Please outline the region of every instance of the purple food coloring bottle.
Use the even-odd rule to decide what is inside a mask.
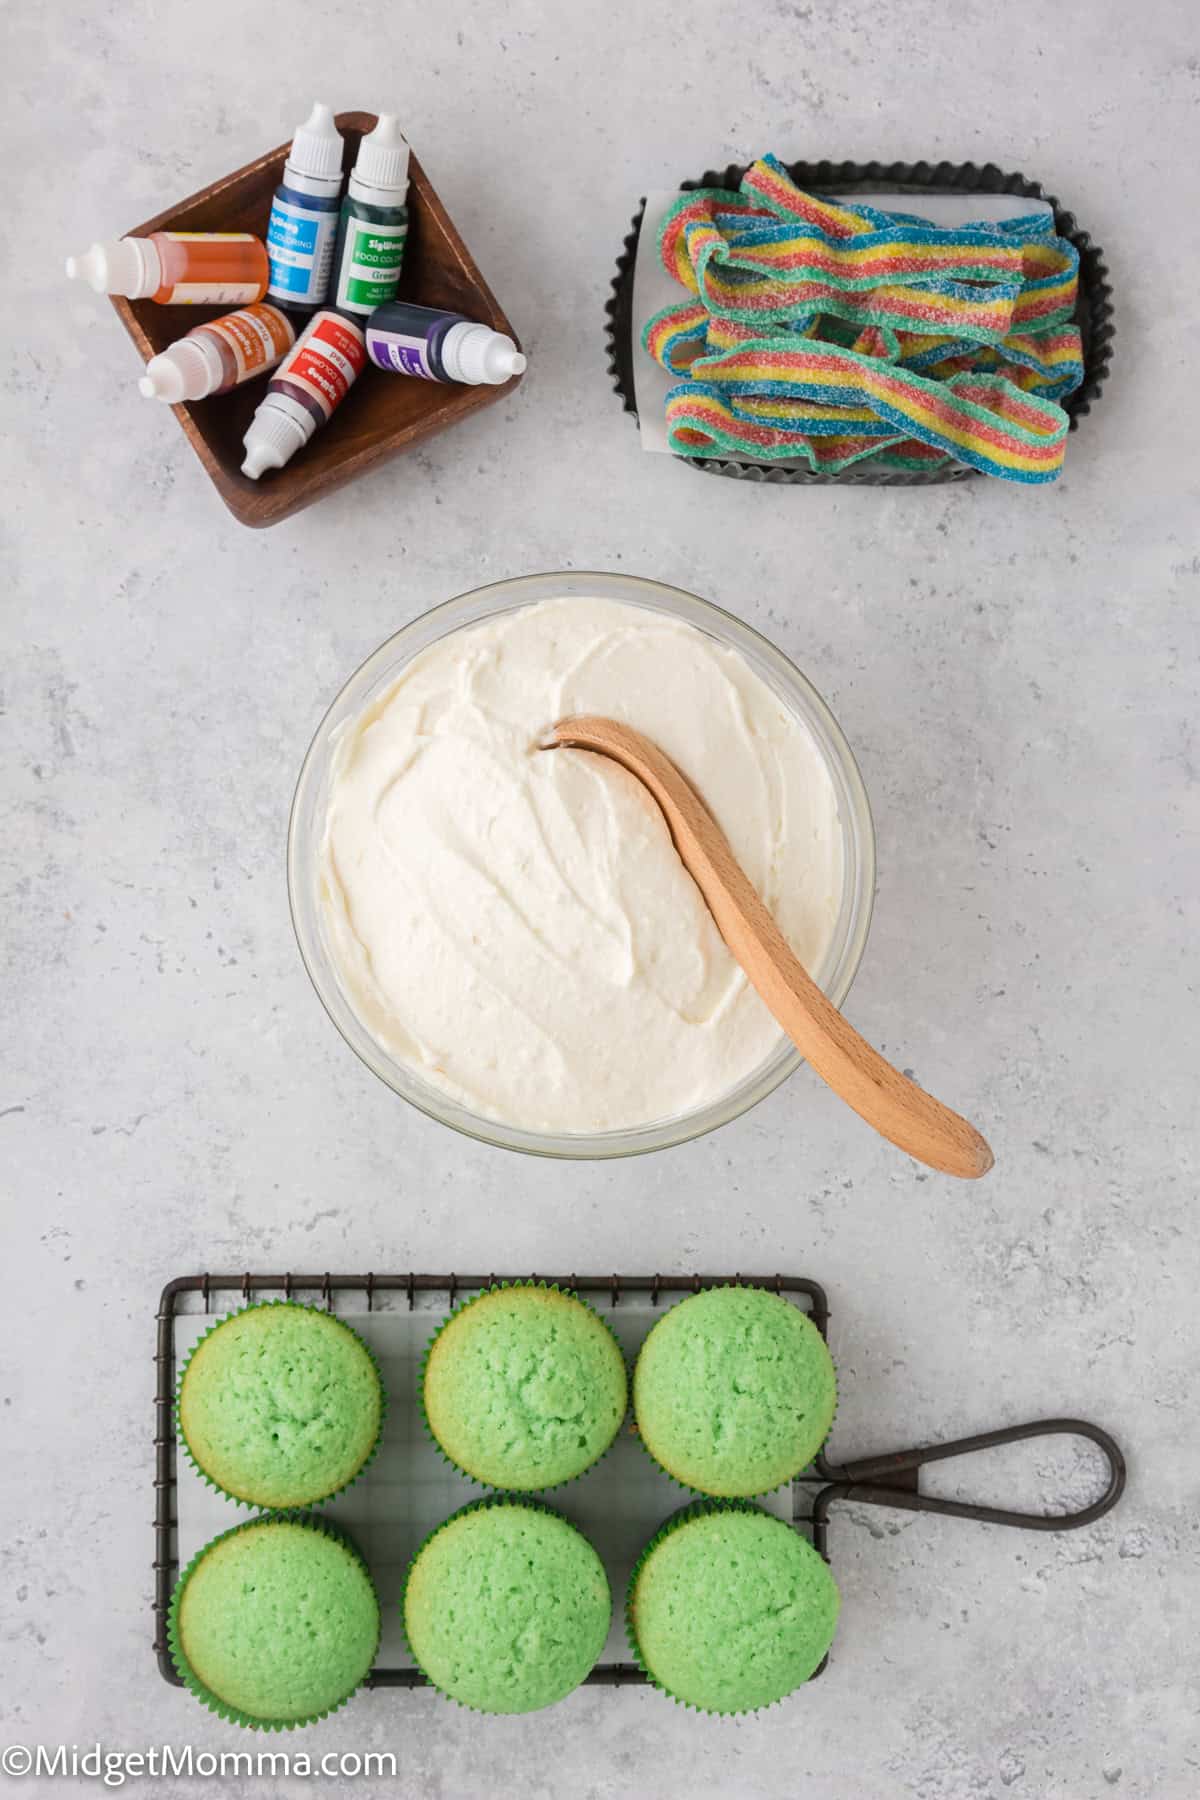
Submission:
[[[374,310],[366,326],[366,350],[372,362],[382,370],[440,382],[499,385],[524,372],[527,360],[510,337],[456,313],[429,308],[405,301],[392,301]]]

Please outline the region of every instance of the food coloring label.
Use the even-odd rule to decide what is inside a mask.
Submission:
[[[384,370],[435,381],[442,379],[432,366],[430,359],[430,345],[428,336],[370,327],[367,334],[367,349],[372,361]],[[457,314],[438,314],[430,323],[430,329],[442,318],[457,320]]]
[[[295,333],[290,321],[275,308],[267,305],[254,305],[204,328],[222,337],[234,356],[237,372],[235,381],[240,382],[252,374],[271,367],[280,360],[295,340]]]
[[[368,313],[394,298],[404,256],[407,234],[407,222],[399,224],[372,224],[348,214],[345,220],[345,237],[338,277],[336,302],[337,306]]]
[[[313,211],[276,197],[272,205],[267,237],[270,271],[269,292],[284,298],[319,303],[326,295],[337,224],[337,211]]]
[[[261,293],[261,282],[237,283],[196,281],[176,283],[167,297],[166,303],[179,305],[196,304],[210,305],[221,304],[243,305],[255,301]]]
[[[328,418],[365,365],[364,335],[353,323],[328,311],[316,317],[277,371],[273,382],[285,382],[297,388],[318,406],[323,417]]]

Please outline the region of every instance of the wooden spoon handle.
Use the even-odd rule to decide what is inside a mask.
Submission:
[[[670,759],[649,738],[619,722],[598,716],[578,716],[561,721],[543,742],[543,748],[577,747],[610,757],[643,782],[662,810],[680,856],[699,887],[726,944],[781,1026],[820,1077],[882,1135],[924,1164],[964,1179],[982,1177],[994,1163],[991,1149],[975,1128],[896,1069],[855,1031],[806,973],[732,853],[731,847],[703,801]]]

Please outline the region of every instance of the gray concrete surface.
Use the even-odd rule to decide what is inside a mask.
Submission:
[[[1195,1216],[1196,652],[1200,541],[1194,418],[1199,275],[1189,175],[1200,152],[1200,38],[1187,0],[888,8],[748,0],[733,6],[305,4],[126,7],[65,3],[6,12],[3,774],[2,1397],[3,1740],[16,1744],[249,1746],[158,1679],[150,1652],[152,1316],[165,1277],[212,1266],[786,1268],[827,1284],[844,1392],[836,1439],[848,1455],[1062,1410],[1101,1420],[1128,1446],[1131,1483],[1121,1509],[1078,1535],[1038,1536],[860,1511],[835,1526],[845,1619],[828,1677],[768,1715],[724,1722],[691,1716],[649,1691],[583,1691],[546,1716],[485,1721],[427,1695],[369,1694],[323,1727],[270,1748],[396,1752],[398,1777],[346,1790],[425,1796],[812,1796],[814,1800],[1182,1800],[1196,1791],[1200,1551]],[[916,1172],[802,1073],[748,1118],[693,1146],[619,1167],[543,1165],[468,1144],[405,1108],[350,1057],[311,994],[288,927],[282,848],[293,779],[315,723],[344,675],[384,636],[434,602],[494,577],[563,565],[645,571],[709,596],[766,630],[828,695],[861,758],[879,826],[879,910],[851,1014],[886,1050],[986,1126],[999,1162],[977,1191]],[[1114,377],[1055,488],[1031,492],[982,483],[925,492],[744,490],[644,456],[607,386],[600,323],[612,262],[642,191],[772,147],[783,155],[988,157],[1047,180],[1107,247],[1121,312]],[[104,303],[63,283],[60,259],[277,143],[317,92],[338,106],[393,105],[529,348],[530,376],[513,399],[267,535],[227,518],[170,415],[138,400],[133,352]],[[1081,1503],[1097,1474],[1091,1461],[1055,1447],[941,1470],[939,1490]],[[226,1794],[331,1792],[329,1782],[227,1776]]]

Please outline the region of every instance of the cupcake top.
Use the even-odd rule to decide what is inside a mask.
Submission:
[[[671,1307],[645,1339],[635,1368],[633,1388],[635,1417],[643,1445],[664,1470],[683,1485],[717,1497],[744,1497],[765,1493],[794,1477],[811,1462],[828,1435],[836,1407],[836,1376],[825,1341],[808,1316],[783,1298],[759,1288],[730,1287],[708,1289]]]
[[[678,1516],[654,1539],[634,1572],[627,1603],[627,1620],[634,1654],[654,1682],[679,1701],[717,1714],[750,1711],[773,1704],[809,1679],[826,1655],[834,1634],[840,1601],[830,1569],[813,1547],[788,1524],[752,1506],[700,1506]]]
[[[186,1685],[211,1708],[241,1724],[283,1727],[310,1722],[344,1703],[369,1673],[380,1639],[380,1611],[372,1583],[362,1562],[346,1541],[313,1521],[269,1518],[236,1527],[208,1544],[180,1579],[172,1603],[168,1634],[173,1660]]]
[[[285,1508],[308,1505],[329,1497],[350,1483],[372,1455],[379,1439],[384,1405],[382,1386],[371,1353],[351,1327],[326,1312],[285,1301],[252,1306],[223,1320],[199,1341],[183,1371],[176,1412],[184,1446],[202,1474],[231,1498],[259,1506]]]
[[[611,1593],[602,1563],[587,1539],[563,1518],[540,1507],[521,1502],[491,1501],[475,1504],[454,1515],[423,1544],[410,1569],[403,1602],[405,1632],[415,1659],[430,1681],[447,1696],[481,1712],[512,1714],[534,1711],[562,1699],[583,1681],[602,1653],[611,1621]]]
[[[574,1295],[540,1285],[524,1284],[488,1290],[458,1309],[441,1329],[430,1348],[423,1375],[422,1403],[430,1429],[447,1458],[475,1481],[513,1491],[534,1491],[568,1481],[583,1472],[605,1452],[618,1432],[628,1403],[624,1360],[613,1334],[594,1312]]]

